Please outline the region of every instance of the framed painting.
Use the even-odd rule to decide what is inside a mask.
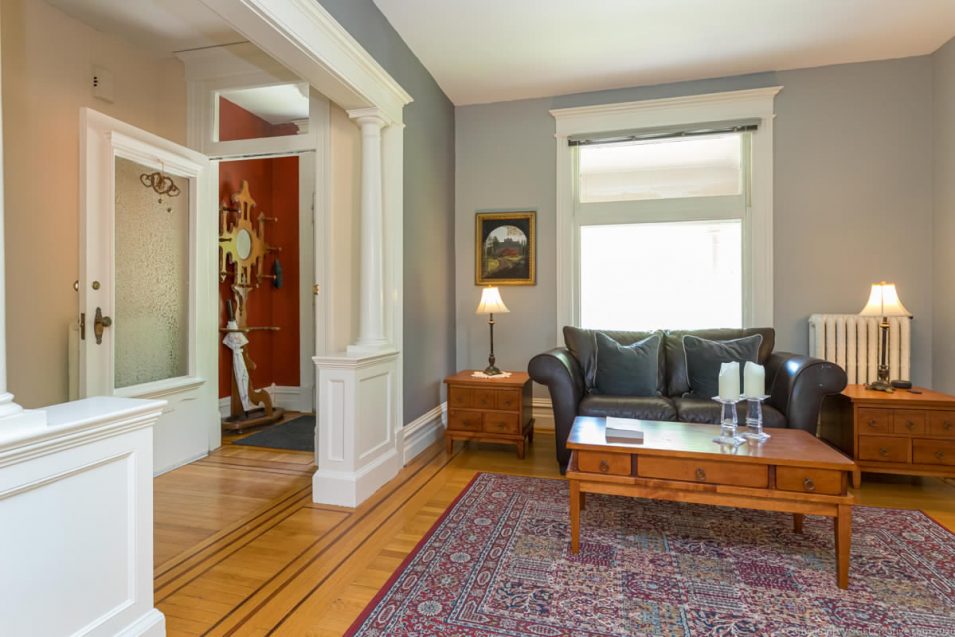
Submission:
[[[517,211],[515,212],[476,212],[475,245],[475,285],[536,285],[536,211]]]

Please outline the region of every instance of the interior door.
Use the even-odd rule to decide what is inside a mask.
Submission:
[[[215,290],[217,219],[208,158],[197,152],[86,108],[81,113],[80,350],[79,396],[84,397],[103,395],[165,399],[168,405],[154,431],[155,470],[161,472],[206,454],[220,440],[216,392],[217,298]]]

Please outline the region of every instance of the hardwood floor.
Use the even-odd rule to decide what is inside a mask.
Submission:
[[[340,636],[456,496],[479,470],[558,478],[552,435],[538,431],[525,460],[518,460],[512,447],[472,442],[467,449],[458,444],[449,457],[440,443],[425,451],[371,499],[354,510],[311,503],[311,474],[315,468],[312,454],[227,445],[206,458],[158,477],[155,482],[156,605],[166,616],[168,635],[245,635]],[[919,508],[950,529],[955,531],[955,484],[936,479],[866,476],[862,488],[856,491],[858,504],[887,507]]]

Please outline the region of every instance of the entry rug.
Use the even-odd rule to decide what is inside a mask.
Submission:
[[[579,555],[569,553],[568,485],[565,481],[480,473],[425,537],[348,632],[349,636],[376,637],[584,637],[635,636],[944,637],[955,635],[955,536],[919,512],[862,507],[854,507],[849,591],[836,588],[832,522],[827,518],[806,516],[803,535],[793,534],[791,516],[784,514],[588,494],[582,518],[582,545]]]
[[[288,421],[275,425],[233,442],[232,444],[301,451],[315,451],[315,415],[307,414]]]

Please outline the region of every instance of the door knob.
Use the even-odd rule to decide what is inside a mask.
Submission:
[[[112,326],[112,319],[108,316],[104,316],[100,307],[96,308],[94,323],[94,332],[96,343],[101,345],[102,341],[102,338],[105,328]]]

